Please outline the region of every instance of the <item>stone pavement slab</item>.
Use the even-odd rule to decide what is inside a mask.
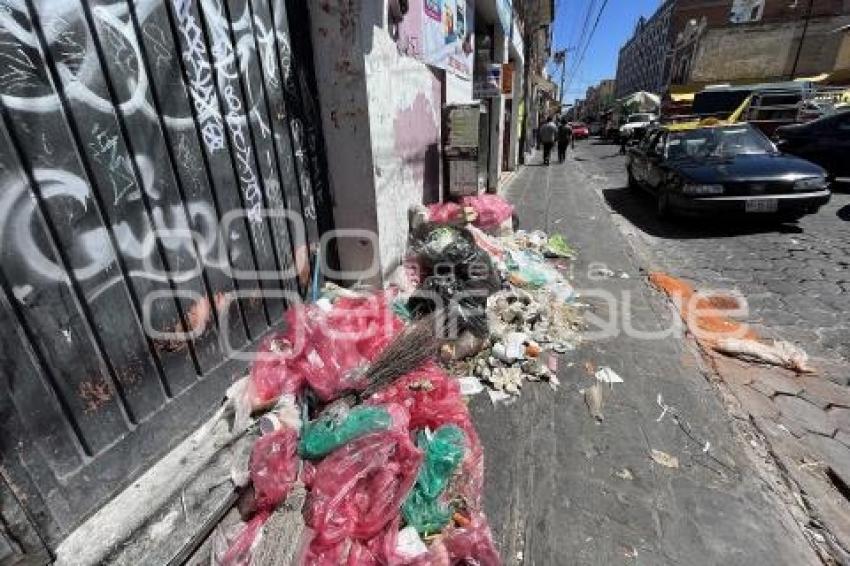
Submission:
[[[620,564],[687,565],[817,564],[821,563],[769,477],[746,450],[741,425],[728,416],[714,386],[703,377],[697,361],[679,338],[667,331],[674,319],[661,298],[648,290],[626,241],[572,159],[565,166],[523,168],[508,188],[507,197],[516,204],[522,228],[562,232],[580,252],[574,283],[588,303],[601,304],[607,292],[613,298],[598,309],[613,315],[618,332],[607,338],[590,341],[562,357],[559,375],[563,387],[555,394],[545,384],[529,384],[514,405],[494,407],[485,396],[477,396],[471,405],[485,448],[485,506],[506,563],[549,565]],[[625,382],[603,390],[603,423],[591,418],[580,391],[593,383],[585,367],[587,361],[595,367],[610,366]],[[625,271],[632,276],[589,280],[588,268],[599,262],[618,274]],[[653,449],[678,457],[679,468],[662,467],[649,457]],[[635,330],[658,333],[653,340],[622,331],[627,319]],[[672,409],[660,420],[659,396]]]
[[[735,399],[728,399],[730,412],[737,417],[751,420],[769,442],[771,455],[805,500],[817,523],[825,524],[833,556],[843,556],[850,547],[850,529],[842,521],[850,515],[847,478],[850,434],[840,426],[848,426],[842,409],[850,403],[850,390],[846,386],[847,362],[824,349],[821,337],[830,329],[818,328],[824,321],[842,318],[841,303],[821,303],[823,287],[816,289],[806,281],[842,273],[842,262],[815,261],[801,253],[812,249],[800,243],[808,232],[829,231],[842,238],[842,225],[826,227],[839,221],[820,218],[795,231],[795,238],[770,245],[765,236],[773,230],[755,226],[751,232],[739,230],[721,234],[701,226],[694,229],[642,218],[640,195],[631,190],[626,197],[619,185],[621,174],[599,156],[599,149],[589,146],[583,154],[594,158],[580,157],[578,167],[591,182],[585,183],[587,190],[603,196],[621,233],[626,235],[639,263],[648,269],[662,269],[691,280],[702,288],[734,288],[742,292],[751,305],[750,322],[754,322],[762,335],[791,339],[805,349],[832,356],[814,360],[817,375],[800,375],[777,368],[751,366],[711,353],[703,353],[714,377],[730,391]],[[786,272],[802,276],[803,284],[780,290],[763,273]],[[796,327],[775,326],[778,320],[771,309],[779,309],[796,317]],[[698,260],[716,254],[716,272],[702,267]],[[747,282],[765,279],[773,294],[758,291]],[[682,243],[688,247],[688,253],[682,254]],[[804,310],[807,318],[797,315]]]

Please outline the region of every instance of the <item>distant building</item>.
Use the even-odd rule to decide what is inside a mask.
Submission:
[[[849,67],[850,39],[847,28],[850,23],[850,2],[838,0],[813,0],[809,13],[809,2],[801,1],[795,3],[759,0],[736,0],[728,23],[713,26],[705,17],[690,19],[678,35],[671,51],[671,84],[677,84],[740,81],[762,81],[813,76]]]
[[[648,20],[642,17],[637,22],[634,34],[619,51],[616,81],[616,96],[622,97],[637,91],[660,92],[665,85],[665,61],[669,43],[669,32],[676,0],[666,0]]]
[[[586,92],[585,102],[581,119],[588,122],[592,122],[598,120],[600,115],[606,108],[612,104],[615,97],[615,88],[616,82],[611,79],[606,79],[601,81],[598,85],[589,87]]]
[[[642,90],[663,94],[671,84],[683,84],[694,81],[707,82],[743,79],[785,78],[823,72],[842,67],[842,62],[850,48],[845,39],[847,35],[837,30],[848,23],[843,17],[850,15],[850,2],[845,0],[724,0],[666,0],[649,19],[640,18],[633,35],[620,50],[618,62],[616,96],[620,97]]]

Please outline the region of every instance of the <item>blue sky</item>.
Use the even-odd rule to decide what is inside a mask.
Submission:
[[[566,79],[566,83],[570,85],[566,90],[565,101],[571,103],[577,98],[583,98],[587,87],[596,84],[602,79],[615,78],[618,52],[623,43],[633,34],[635,24],[640,15],[649,16],[660,6],[661,0],[609,0],[602,15],[595,33],[588,44],[587,40],[597,15],[605,0],[556,0],[556,16],[554,24],[554,50],[570,47],[577,47],[588,12],[589,6],[592,11],[588,19],[585,36],[580,48],[568,54]],[[549,69],[554,81],[559,85],[560,79],[560,69],[551,63]],[[585,45],[588,45],[584,60],[574,73],[579,57]]]

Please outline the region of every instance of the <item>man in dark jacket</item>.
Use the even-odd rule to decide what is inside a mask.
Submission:
[[[567,123],[566,119],[562,119],[558,129],[558,155],[559,163],[563,163],[565,160],[568,147],[572,144],[574,149],[574,140],[571,126]]]
[[[540,140],[543,146],[543,161],[545,165],[550,165],[550,160],[551,152],[558,135],[558,128],[552,117],[549,117],[544,125],[540,128],[539,135]]]

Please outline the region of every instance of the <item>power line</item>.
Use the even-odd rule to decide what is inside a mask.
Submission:
[[[583,20],[583,24],[577,42],[573,44],[571,49],[577,54],[582,50],[582,45],[586,38],[596,0],[588,0]],[[577,64],[571,61],[569,74],[571,78],[577,70]],[[576,62],[578,59],[576,56]]]
[[[574,71],[571,75],[567,89],[571,84],[573,79],[577,73],[583,62],[587,51],[600,22],[601,18],[609,0],[603,0],[603,2],[598,13],[592,29],[579,59]]]
[[[578,42],[574,45],[576,49],[581,48],[580,47],[586,36],[590,20],[596,0],[589,0],[587,7],[587,9]]]

